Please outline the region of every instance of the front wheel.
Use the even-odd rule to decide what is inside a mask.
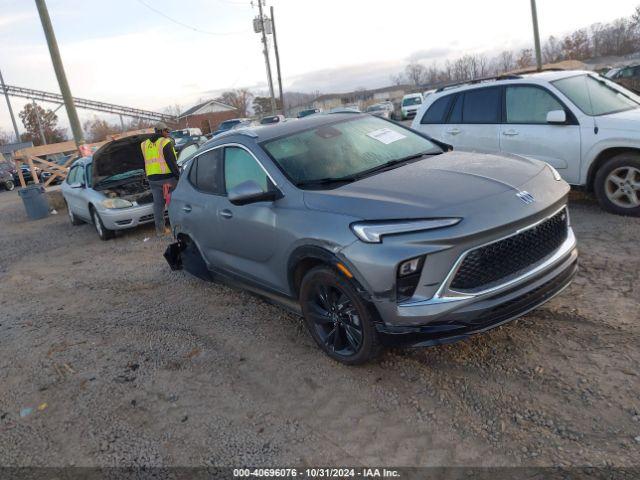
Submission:
[[[91,211],[92,213],[92,217],[95,229],[99,236],[101,240],[108,240],[114,237],[114,231],[107,229],[104,225],[98,213],[94,207]]]
[[[301,285],[299,298],[306,325],[317,344],[331,357],[345,364],[352,365],[366,363],[380,354],[381,348],[370,308],[360,296],[351,282],[345,277],[327,266],[312,268],[305,276]]]
[[[605,210],[619,215],[640,216],[640,155],[632,153],[623,153],[613,157],[602,166],[596,174],[594,188],[596,196],[600,204]]]

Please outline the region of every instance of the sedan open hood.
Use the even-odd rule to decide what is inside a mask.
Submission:
[[[403,218],[423,218],[438,214],[450,207],[477,202],[482,199],[509,191],[518,193],[518,187],[525,184],[540,173],[546,167],[543,162],[512,155],[498,155],[458,152],[449,152],[395,168],[331,190],[305,191],[304,195],[307,207],[316,210],[337,212],[354,217],[369,220]],[[553,180],[550,172],[549,179]]]
[[[141,143],[145,140],[152,137],[154,134],[142,134],[122,138],[107,143],[98,149],[93,155],[93,160],[92,187],[102,180],[108,177],[126,172],[145,168],[144,158],[142,154]]]

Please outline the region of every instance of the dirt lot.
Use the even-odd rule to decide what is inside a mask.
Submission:
[[[640,220],[606,215],[590,200],[573,200],[571,212],[581,251],[581,267],[574,284],[559,297],[518,321],[465,342],[428,349],[387,351],[376,364],[356,368],[342,366],[320,353],[297,317],[248,294],[171,272],[161,256],[167,242],[143,239],[153,232],[148,228],[121,235],[113,241],[101,242],[90,225],[72,227],[64,211],[40,221],[28,221],[16,192],[1,192],[0,203],[0,465],[74,466],[157,465],[279,465],[596,465],[637,466],[640,455],[640,281]]]

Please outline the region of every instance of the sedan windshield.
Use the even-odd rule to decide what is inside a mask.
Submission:
[[[572,77],[566,78],[552,82],[556,88],[557,88],[582,110],[586,114],[592,116],[604,115],[637,108],[640,104],[636,95],[620,86],[611,86],[608,80],[602,79],[597,79],[590,75],[579,75]]]
[[[358,116],[351,119],[340,121],[265,142],[262,146],[294,184],[305,187],[353,181],[391,166],[417,159],[425,155],[442,153],[442,149],[427,139],[405,128],[373,116]]]

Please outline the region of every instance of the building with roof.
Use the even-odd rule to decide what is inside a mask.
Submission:
[[[204,134],[209,133],[215,130],[219,124],[226,120],[238,117],[238,111],[234,107],[215,100],[210,100],[198,104],[182,112],[178,117],[178,128],[200,128]]]

